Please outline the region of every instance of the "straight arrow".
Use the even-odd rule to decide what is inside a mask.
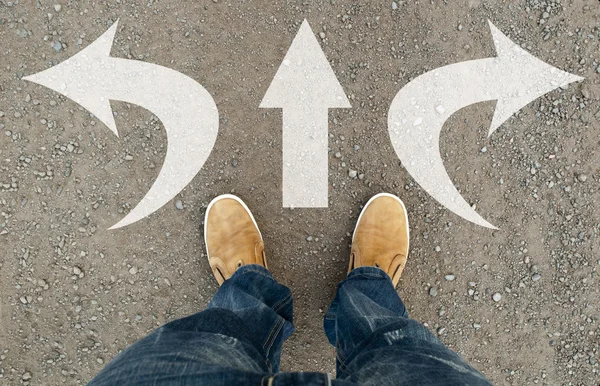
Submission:
[[[261,108],[283,108],[283,132],[282,136],[283,164],[283,207],[328,207],[328,108],[351,108],[350,104],[308,23],[304,20],[260,105]]]

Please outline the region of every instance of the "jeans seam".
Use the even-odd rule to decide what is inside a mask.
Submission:
[[[340,368],[343,368],[342,371],[344,370],[346,366],[345,363],[347,358],[346,358],[338,344],[336,346],[336,356],[340,363]]]
[[[276,312],[282,308],[289,300],[292,296],[292,294],[290,293],[284,298],[278,302],[273,306],[273,310]]]
[[[282,317],[278,318],[277,323],[274,325],[269,334],[263,345],[263,350],[265,350],[265,354],[268,356],[270,349],[275,338],[283,326],[284,322]]]

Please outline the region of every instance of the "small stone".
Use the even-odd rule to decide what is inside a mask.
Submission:
[[[502,297],[500,293],[499,294],[498,292],[493,294],[492,298],[495,302],[499,302],[500,301]]]
[[[321,39],[325,39],[326,35],[325,32],[320,32],[319,35]]]
[[[55,50],[56,52],[60,52],[62,49],[63,48],[61,43],[57,41],[55,41],[52,45],[52,46]]]
[[[31,373],[29,372],[25,372],[22,376],[22,380],[26,381],[31,379],[32,377]]]
[[[177,200],[176,199],[175,206],[178,210],[182,210],[184,209],[183,204],[181,200]]]
[[[128,154],[129,155],[126,155],[124,159],[127,161],[129,161],[133,160],[133,156]]]
[[[584,174],[580,174],[578,177],[578,180],[581,182],[586,182],[587,178],[588,177]]]
[[[483,147],[483,149],[482,147],[480,151],[483,153],[486,153],[487,151],[487,147]]]
[[[435,297],[437,295],[437,291],[436,287],[430,287],[429,291],[429,295],[433,297]]]
[[[23,304],[27,304],[27,300],[25,296],[21,296],[20,299],[21,303]]]
[[[138,268],[134,266],[130,268],[129,271],[130,274],[133,275],[137,274],[138,270]]]
[[[455,275],[453,274],[449,274],[444,277],[446,281],[451,281],[455,280]]]
[[[104,362],[103,358],[97,358],[97,363],[101,364],[105,363]]]
[[[537,281],[541,279],[541,275],[538,273],[536,273],[531,277],[532,281]]]
[[[56,4],[55,3],[54,8],[56,12],[60,12],[62,8],[61,4]]]
[[[459,30],[457,31],[462,31],[463,27],[462,24],[459,24],[457,28]]]
[[[436,246],[435,249],[436,252],[440,252],[441,251],[441,247],[440,246]]]
[[[12,136],[12,132],[10,130],[6,130],[8,131],[5,131],[5,135],[9,137]]]
[[[397,3],[395,1],[391,3],[393,4],[391,5],[393,10],[396,10],[398,7]]]
[[[439,327],[441,328],[438,328],[437,333],[438,335],[442,335],[445,331],[447,329],[443,327]]]
[[[542,18],[545,19],[549,18],[549,16],[550,16],[548,12],[543,12],[542,14]]]
[[[73,268],[73,273],[78,276],[82,273],[82,271],[79,267],[75,266]]]
[[[356,170],[354,170],[350,169],[348,174],[349,174],[350,179],[351,178],[356,178],[358,173]]]
[[[443,114],[445,112],[445,108],[441,105],[439,105],[435,108],[436,110],[439,114]]]

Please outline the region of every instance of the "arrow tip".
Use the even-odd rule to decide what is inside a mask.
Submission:
[[[117,29],[118,19],[111,27],[92,43],[70,58],[51,68],[25,77],[23,79],[51,89],[71,99],[91,112],[111,130],[118,137],[118,133],[114,119],[112,109],[108,99],[102,95],[103,91],[96,88],[101,80],[97,69],[109,56]]]
[[[502,94],[497,98],[498,100],[488,135],[489,136],[501,125],[515,113],[532,101],[551,91],[577,81],[583,80],[584,78],[561,70],[550,65],[535,57],[513,42],[488,20],[498,58],[498,70],[503,82]]]
[[[260,108],[282,108],[290,106],[303,106],[333,108],[351,108],[350,103],[308,22],[304,19],[285,56],[260,104]]]

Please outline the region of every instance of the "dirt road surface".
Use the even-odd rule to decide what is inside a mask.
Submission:
[[[597,385],[600,378],[600,204],[600,4],[595,0],[464,1],[308,1],[0,0],[0,353],[0,385],[84,385],[121,350],[164,323],[203,309],[217,288],[204,252],[202,225],[206,205],[217,194],[234,193],[244,199],[254,213],[264,236],[271,268],[276,278],[293,289],[297,331],[284,346],[282,370],[335,372],[334,351],[322,333],[322,319],[338,282],[345,276],[352,231],[362,205],[375,193],[386,191],[399,195],[407,205],[411,224],[411,254],[398,290],[412,314],[498,385]],[[440,141],[445,165],[455,185],[480,214],[500,229],[493,231],[470,223],[442,207],[417,185],[398,160],[387,133],[387,112],[394,95],[414,77],[443,65],[496,55],[487,20],[539,59],[586,79],[551,92],[528,105],[486,138],[496,102],[479,103],[460,110],[445,124]],[[145,219],[116,231],[107,229],[126,215],[148,191],[163,164],[167,141],[163,126],[150,111],[128,103],[112,102],[119,137],[76,103],[50,90],[21,79],[66,60],[94,41],[118,19],[119,25],[111,56],[159,64],[187,75],[202,84],[214,98],[220,113],[219,135],[213,151],[199,174],[173,201]],[[301,23],[307,18],[353,107],[329,111],[329,208],[320,209],[282,209],[281,110],[257,108]]]

